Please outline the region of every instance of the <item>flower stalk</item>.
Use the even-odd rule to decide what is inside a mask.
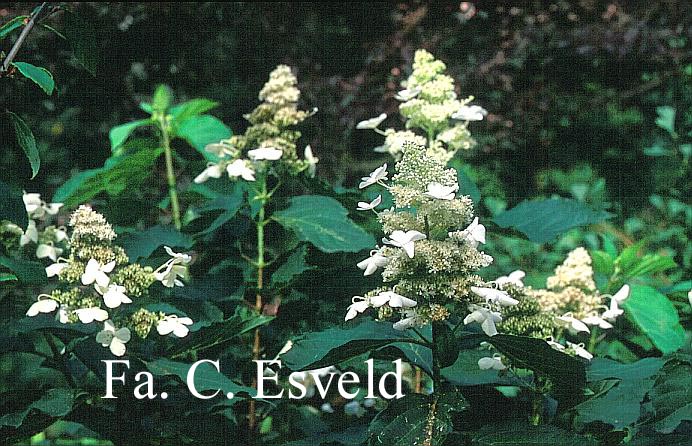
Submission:
[[[170,143],[170,136],[168,130],[168,126],[165,115],[162,113],[158,121],[158,125],[161,132],[161,143],[164,149],[165,160],[168,188],[171,205],[172,218],[176,229],[181,230],[181,225],[180,209],[176,185],[176,180],[173,163],[173,155]]]

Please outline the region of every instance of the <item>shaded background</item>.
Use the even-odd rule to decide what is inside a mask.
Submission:
[[[108,130],[116,124],[143,117],[136,104],[149,97],[158,82],[171,85],[179,100],[205,96],[223,104],[213,112],[238,133],[247,125],[241,115],[256,106],[256,95],[271,69],[281,62],[296,68],[306,107],[319,107],[320,113],[306,123],[303,134],[320,158],[320,176],[352,187],[356,177],[382,161],[370,149],[382,143],[379,134],[354,130],[355,123],[385,111],[391,115],[387,125],[399,126],[393,94],[408,74],[415,49],[424,47],[446,63],[463,96],[472,95],[491,113],[486,121],[471,126],[480,146],[466,156],[473,158],[478,183],[487,193],[502,195],[510,206],[528,196],[561,191],[554,175],[575,175],[590,183],[604,176],[610,198],[627,209],[646,205],[651,192],[668,192],[666,161],[645,156],[642,149],[653,144],[662,131],[655,126],[655,106],[670,105],[678,109],[678,120],[690,121],[690,7],[687,1],[638,2],[483,2],[272,3],[204,3],[200,4],[70,3],[69,7],[94,24],[101,56],[96,77],[83,70],[72,56],[67,43],[44,29],[35,29],[18,58],[50,69],[56,80],[56,92],[48,98],[32,83],[0,79],[0,104],[24,116],[38,138],[43,164],[39,177],[29,182],[29,167],[5,128],[1,130],[0,166],[9,181],[48,195],[76,171],[100,166],[109,155]],[[29,12],[35,3],[7,3],[0,7],[0,21]],[[193,150],[180,146],[184,158],[200,159]],[[61,13],[48,20],[52,26],[61,29]],[[15,37],[3,40],[2,49],[7,52]]]

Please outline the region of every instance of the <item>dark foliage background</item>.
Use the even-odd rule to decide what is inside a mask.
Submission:
[[[172,86],[180,100],[200,96],[217,100],[223,105],[214,112],[237,132],[246,126],[242,116],[256,104],[256,93],[270,70],[280,62],[297,68],[306,106],[319,106],[320,112],[303,131],[321,159],[320,176],[352,185],[355,177],[379,162],[369,150],[380,143],[372,132],[354,132],[354,123],[384,111],[396,112],[393,97],[417,47],[428,49],[447,63],[465,95],[473,94],[492,114],[473,131],[481,141],[473,163],[507,183],[510,206],[525,197],[551,190],[544,172],[554,168],[566,170],[583,163],[592,167],[594,175],[605,177],[611,198],[627,209],[645,205],[649,194],[671,186],[652,178],[657,165],[642,153],[657,133],[654,107],[663,104],[687,111],[691,99],[689,67],[690,7],[686,1],[644,2],[480,2],[475,4],[454,2],[242,3],[175,4],[75,3],[70,6],[95,25],[101,57],[96,78],[84,71],[70,55],[67,43],[46,30],[37,29],[21,52],[22,59],[48,68],[56,77],[57,93],[37,103],[35,84],[1,80],[0,103],[25,116],[38,139],[44,166],[30,188],[48,194],[76,170],[101,166],[109,155],[107,133],[112,126],[142,116],[136,105],[161,82]],[[0,162],[10,181],[29,186],[21,151],[3,150]],[[8,3],[0,9],[1,16],[30,11],[31,3]],[[4,149],[13,143],[5,128],[2,135]],[[689,120],[691,116],[678,112],[678,120]]]

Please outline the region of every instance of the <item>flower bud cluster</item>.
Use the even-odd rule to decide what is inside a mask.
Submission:
[[[401,84],[405,88],[395,96],[400,101],[399,112],[405,119],[406,131],[397,131],[391,128],[379,131],[378,126],[386,119],[385,115],[360,122],[356,128],[363,129],[372,129],[386,137],[384,143],[374,151],[390,153],[397,160],[402,157],[404,141],[409,141],[426,147],[426,154],[430,157],[446,164],[458,150],[469,150],[477,144],[468,130],[468,122],[481,120],[488,114],[483,108],[475,105],[468,105],[474,98],[458,99],[455,89],[454,79],[446,74],[446,65],[441,61],[436,59],[428,52],[422,49],[415,52],[412,74]],[[419,130],[423,135],[418,135],[412,130]]]
[[[270,73],[270,78],[259,93],[260,104],[250,113],[243,116],[249,121],[250,125],[242,135],[235,135],[228,139],[207,146],[206,150],[220,159],[216,162],[208,164],[207,168],[195,178],[194,182],[201,183],[211,178],[220,178],[225,171],[230,178],[241,178],[246,181],[254,182],[258,173],[264,174],[269,168],[278,174],[286,173],[293,174],[305,171],[313,177],[317,160],[309,146],[305,147],[303,159],[298,157],[297,142],[302,134],[293,128],[316,112],[298,110],[298,101],[301,93],[297,87],[297,79],[288,66],[280,65]]]

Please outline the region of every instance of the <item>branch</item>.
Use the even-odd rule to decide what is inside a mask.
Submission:
[[[28,22],[24,28],[13,46],[4,60],[0,69],[0,74],[8,71],[11,63],[16,56],[28,35],[36,23],[38,18],[48,2],[44,2],[33,11]]]

